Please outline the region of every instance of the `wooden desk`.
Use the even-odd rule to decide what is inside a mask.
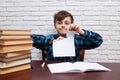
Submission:
[[[1,78],[0,80],[120,80],[120,64],[118,63],[100,63],[103,65],[111,69],[113,71],[107,72],[94,72],[78,73],[65,73],[55,74],[51,74],[47,66],[46,65],[44,69],[42,68],[41,67],[41,63],[43,62],[39,61],[33,61],[31,62],[33,69],[29,70],[22,71],[14,73],[3,75],[0,76]]]

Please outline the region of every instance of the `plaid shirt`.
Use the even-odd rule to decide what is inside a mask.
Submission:
[[[65,61],[63,62],[68,61],[72,62],[76,61],[80,61],[80,55],[81,49],[92,49],[98,47],[102,44],[103,41],[101,36],[97,33],[90,31],[85,30],[84,29],[85,33],[86,34],[82,35],[75,34],[74,38],[75,50],[76,56],[74,57],[54,57],[53,54],[53,49],[52,44],[53,40],[58,38],[59,36],[59,34],[52,34],[47,36],[41,35],[32,34],[31,37],[33,41],[33,47],[37,48],[38,49],[42,49],[46,51],[46,57],[48,61]]]

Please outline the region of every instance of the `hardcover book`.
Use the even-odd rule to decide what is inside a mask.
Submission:
[[[16,66],[21,66],[19,65],[30,63],[31,62],[30,58],[25,58],[27,59],[23,59],[10,62],[0,62],[0,69],[3,69]]]
[[[0,30],[0,35],[30,35],[31,34],[31,30]]]
[[[8,45],[0,46],[0,53],[5,53],[17,51],[30,50],[32,49],[32,43],[28,44],[24,44],[14,45]]]
[[[13,35],[0,35],[0,40],[7,40],[14,39],[12,40],[17,39],[30,39],[30,36],[25,36],[19,35],[21,36]]]
[[[9,40],[11,39],[7,40],[2,40],[4,39],[0,40],[0,45],[11,45],[22,44],[26,44],[33,43],[31,39],[19,39],[15,40],[17,39],[13,39]]]
[[[28,53],[31,53],[31,50],[26,50],[22,51],[17,51],[13,52],[3,53],[0,54],[0,58],[10,58],[14,57],[21,56]]]
[[[6,74],[18,71],[29,69],[31,68],[30,64],[31,63],[22,65],[9,68],[5,69],[0,69],[0,74]]]
[[[7,58],[0,57],[0,62],[10,62],[23,59],[28,58],[30,58],[31,54],[29,53],[27,53],[19,56]]]

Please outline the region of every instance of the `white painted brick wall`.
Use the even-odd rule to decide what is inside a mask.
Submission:
[[[53,21],[53,17],[54,13],[60,10],[66,10],[72,13],[74,17],[75,21],[75,23],[79,25],[80,27],[85,29],[92,30],[99,33],[103,36],[103,40],[104,40],[103,44],[98,48],[90,50],[86,50],[85,59],[85,61],[96,62],[116,62],[120,63],[120,0],[0,0],[0,27],[1,31],[3,29],[7,30],[16,29],[32,30],[32,33],[46,35],[57,32],[54,30]],[[32,59],[35,60],[40,60],[41,58],[41,52],[37,49],[33,48],[32,53]]]

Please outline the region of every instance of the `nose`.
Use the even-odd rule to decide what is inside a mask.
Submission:
[[[65,24],[62,24],[62,28],[65,28]]]

